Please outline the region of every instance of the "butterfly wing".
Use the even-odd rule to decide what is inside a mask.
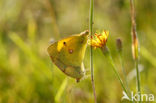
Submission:
[[[69,76],[75,78],[82,78],[84,75],[84,71],[83,60],[85,53],[87,43],[87,39],[88,31],[86,34],[86,32],[83,34],[79,34],[68,37],[56,42],[52,44],[48,47],[48,52],[51,58],[51,59],[56,66],[62,71]]]

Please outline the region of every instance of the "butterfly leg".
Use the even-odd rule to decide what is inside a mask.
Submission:
[[[79,83],[80,82],[80,78],[76,78],[76,82]]]
[[[63,69],[62,70],[65,74],[65,69]]]

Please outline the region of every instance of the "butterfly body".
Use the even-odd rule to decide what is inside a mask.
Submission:
[[[51,59],[56,66],[63,72],[67,75],[74,78],[78,81],[85,75],[85,71],[84,67],[83,62],[84,57],[87,43],[87,40],[89,32],[87,31],[83,32],[79,34],[76,34],[63,39],[56,42],[55,42],[48,47],[48,52],[51,58]]]

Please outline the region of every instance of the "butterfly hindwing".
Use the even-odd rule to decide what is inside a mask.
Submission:
[[[51,59],[56,66],[62,71],[69,76],[75,78],[79,79],[83,77],[84,73],[83,58],[84,58],[87,42],[88,31],[80,34],[73,35],[58,41],[52,44],[48,47],[48,52],[51,58]]]

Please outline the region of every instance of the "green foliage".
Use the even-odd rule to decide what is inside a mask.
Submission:
[[[50,40],[57,40],[74,33],[78,33],[88,29],[89,13],[89,0],[0,0],[0,103],[93,103],[92,88],[90,80],[90,75],[85,77],[80,83],[76,83],[74,79],[69,78],[65,75],[52,63],[48,54],[47,49]],[[120,36],[123,41],[123,54],[124,66],[127,72],[128,77],[133,77],[128,79],[129,87],[136,93],[136,81],[131,74],[134,69],[134,64],[131,53],[131,39],[130,30],[131,26],[129,8],[129,0],[95,0],[94,11],[94,33],[97,28],[102,30],[105,29],[110,31],[110,35],[108,39],[108,44],[115,63],[121,76],[123,77],[120,63],[115,45],[115,39]],[[140,43],[140,50],[139,63],[143,68],[141,75],[142,93],[152,93],[156,96],[155,82],[156,78],[155,71],[156,73],[156,43],[155,39],[156,29],[156,0],[143,0],[141,2],[136,0],[137,24],[137,30]],[[94,50],[93,54],[94,58],[94,71],[95,85],[98,103],[113,103],[128,102],[125,100],[121,102],[122,92],[122,88],[115,76],[107,59],[103,55],[100,50]],[[89,71],[89,62],[90,57],[89,53],[90,49],[88,47],[87,49],[84,61],[85,68]]]

